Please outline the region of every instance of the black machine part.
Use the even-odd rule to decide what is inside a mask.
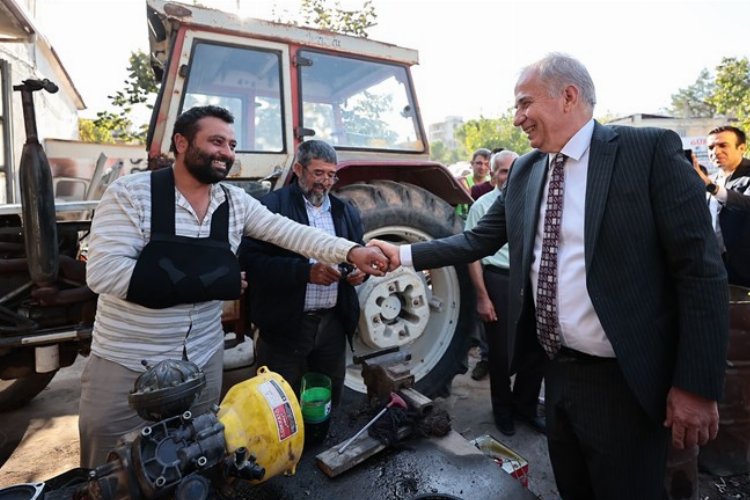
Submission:
[[[57,92],[57,86],[48,80],[35,80],[31,79],[13,87],[17,91],[21,92],[26,135],[27,139],[23,147],[19,170],[19,184],[21,197],[25,244],[30,276],[35,284],[40,286],[49,285],[56,281],[59,263],[57,225],[55,213],[54,191],[50,167],[45,153],[38,140],[33,96],[33,92],[43,89],[51,93]]]
[[[44,483],[15,485],[0,491],[0,500],[50,500],[86,498],[103,500],[176,498],[180,500],[201,500],[209,498],[233,497],[232,478],[255,480],[264,478],[265,471],[243,447],[227,455],[223,425],[214,413],[207,413],[195,418],[188,412],[143,428],[135,440],[110,452],[106,463],[92,470],[72,469]]]
[[[198,366],[188,360],[162,360],[138,377],[128,398],[129,404],[144,420],[156,422],[167,418],[176,416],[188,411],[206,384],[205,375]]]

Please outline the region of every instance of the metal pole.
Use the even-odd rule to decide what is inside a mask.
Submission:
[[[6,60],[0,60],[0,86],[2,90],[2,96],[0,96],[2,103],[2,114],[0,124],[2,128],[3,158],[2,157],[3,165],[1,170],[5,172],[6,199],[6,203],[14,203],[15,199],[14,178],[14,145],[12,139],[12,135],[13,119],[11,95],[12,95],[11,70],[11,64]]]

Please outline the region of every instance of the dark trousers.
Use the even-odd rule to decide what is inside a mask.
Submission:
[[[651,420],[643,410],[628,386],[616,360],[581,356],[562,355],[549,364],[545,380],[547,433],[549,452],[558,489],[562,499],[665,499],[664,480],[669,432],[661,423]]]
[[[345,377],[345,362],[346,337],[342,323],[334,311],[331,310],[322,314],[305,314],[299,331],[301,342],[297,346],[290,348],[263,340],[266,335],[273,335],[273,332],[260,332],[256,345],[257,366],[266,366],[271,370],[281,375],[291,386],[299,397],[302,376],[308,372],[315,372],[324,374],[331,378],[333,405],[337,404],[340,399]]]
[[[513,365],[516,370],[516,376],[512,391],[510,386],[511,364],[510,341],[508,331],[508,298],[509,278],[508,271],[494,266],[482,266],[485,285],[498,317],[498,321],[484,323],[488,348],[490,385],[493,413],[497,416],[514,412],[526,418],[536,418],[536,410],[543,374],[544,359],[537,359],[535,354],[523,359],[516,359]]]

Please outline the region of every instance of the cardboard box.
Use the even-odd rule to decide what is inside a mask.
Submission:
[[[477,437],[471,442],[486,455],[494,460],[504,472],[519,480],[524,487],[528,488],[528,481],[529,465],[527,460],[492,436],[488,434]]]

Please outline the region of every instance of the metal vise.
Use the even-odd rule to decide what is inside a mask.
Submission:
[[[388,349],[361,356],[355,356],[353,360],[355,364],[361,365],[363,380],[367,388],[367,393],[369,401],[378,400],[387,400],[390,394],[413,386],[415,378],[410,372],[407,362],[411,360],[411,353],[399,352],[398,346]]]

